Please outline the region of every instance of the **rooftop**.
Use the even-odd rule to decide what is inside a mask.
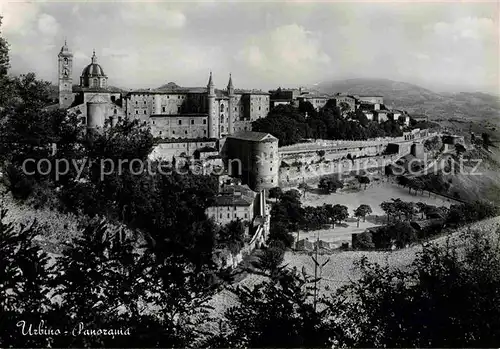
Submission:
[[[253,197],[249,197],[246,193],[241,193],[241,195],[236,195],[233,193],[224,193],[215,197],[213,206],[219,207],[224,206],[250,206],[254,201]]]
[[[227,136],[227,138],[240,139],[240,140],[255,141],[255,142],[262,141],[268,139],[278,140],[277,138],[272,135],[268,133],[251,131],[242,131]]]

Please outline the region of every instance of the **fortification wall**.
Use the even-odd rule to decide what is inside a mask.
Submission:
[[[216,148],[216,141],[193,141],[191,142],[178,142],[160,143],[155,146],[152,151],[150,155],[150,159],[162,159],[170,161],[173,156],[179,156],[183,153],[188,156],[193,156],[194,150],[207,146]]]
[[[383,167],[396,161],[400,157],[397,155],[388,155],[384,156],[378,156],[362,158],[352,160],[344,160],[329,162],[325,162],[309,164],[303,164],[298,166],[284,167],[280,168],[279,175],[279,181],[280,185],[294,184],[312,179],[316,179],[326,175],[373,169]]]

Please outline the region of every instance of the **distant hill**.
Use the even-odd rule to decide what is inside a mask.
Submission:
[[[386,105],[390,107],[401,108],[407,110],[410,114],[419,115],[427,114],[432,119],[444,119],[455,118],[500,120],[500,98],[495,96],[483,93],[438,93],[412,84],[384,79],[350,79],[330,82],[323,82],[316,86],[322,93],[333,94],[337,92],[364,95],[374,94],[384,96],[384,101]]]

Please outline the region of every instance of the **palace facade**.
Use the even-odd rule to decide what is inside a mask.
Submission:
[[[172,82],[156,89],[145,89],[126,92],[108,86],[108,77],[97,61],[97,57],[94,51],[90,64],[83,69],[77,86],[73,86],[73,55],[65,42],[58,55],[59,73],[59,106],[80,115],[82,120],[90,128],[103,127],[107,121],[113,123],[121,117],[137,119],[150,126],[153,137],[172,140],[188,140],[204,138],[219,139],[236,132],[250,131],[252,122],[267,115],[270,106],[269,93],[258,90],[248,90],[234,89],[231,73],[225,90],[216,89],[211,72],[206,87],[181,87]]]

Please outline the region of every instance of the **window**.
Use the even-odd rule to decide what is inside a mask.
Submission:
[[[159,135],[161,136],[162,135],[162,131],[159,131]]]
[[[237,218],[237,214],[235,212],[234,217],[235,218]]]
[[[245,218],[248,218],[248,214],[246,212],[244,215]]]
[[[259,112],[261,110],[261,106],[259,106]]]
[[[228,213],[227,216],[227,218],[230,218],[230,213]]]
[[[175,134],[175,130],[174,131],[173,129],[172,134]]]
[[[146,101],[144,99],[144,104],[146,104]]]
[[[179,105],[177,109],[178,114],[182,113],[181,112],[181,108]]]
[[[222,124],[224,121],[224,120],[223,116],[221,116],[220,121]]]
[[[270,170],[271,171],[274,169],[271,167]]]
[[[271,179],[271,183],[273,183],[273,179]]]
[[[182,96],[178,95],[178,99],[182,98],[180,97]]]
[[[235,207],[234,205],[234,211],[238,210],[237,209],[236,205]]]
[[[138,101],[135,101],[136,106],[138,103]]]
[[[207,132],[206,131],[205,129],[203,132],[203,133],[205,136]]]
[[[138,110],[134,111],[137,113],[135,114],[138,114]]]
[[[189,134],[187,133],[189,132],[185,131],[185,135]]]
[[[205,119],[203,119],[203,124],[207,124],[207,120]]]
[[[221,132],[224,132],[224,126],[221,126]]]
[[[222,214],[221,212],[220,217],[222,220]]]
[[[178,120],[178,125],[182,125],[182,120]]]
[[[162,112],[165,112],[166,111],[166,107],[162,107]]]
[[[194,125],[194,120],[192,118],[191,123],[191,125]]]
[[[147,113],[147,111],[145,109],[144,112],[145,116]]]
[[[234,111],[237,111],[237,107],[236,108],[235,106]]]
[[[151,122],[154,124],[152,125],[155,125],[155,121]]]

